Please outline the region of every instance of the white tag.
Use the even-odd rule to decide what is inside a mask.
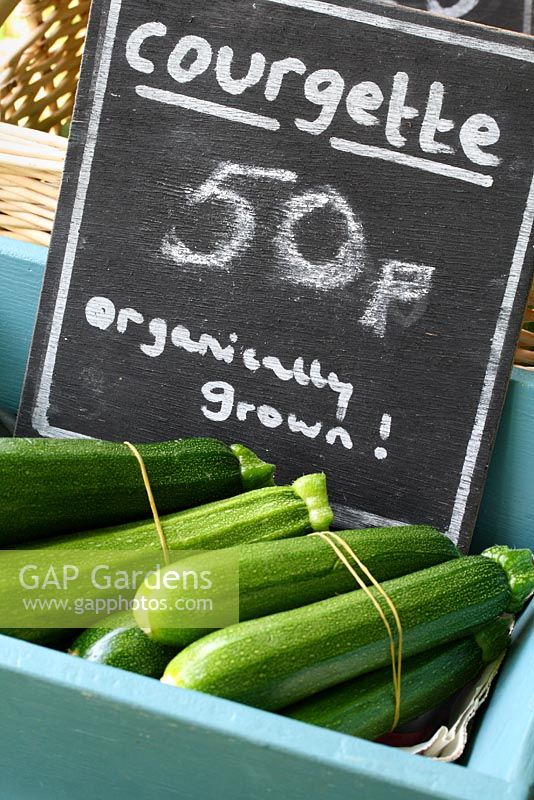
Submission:
[[[467,743],[469,723],[488,696],[493,681],[505,656],[504,652],[499,658],[488,665],[472,687],[462,693],[452,708],[449,727],[442,725],[431,738],[425,742],[409,747],[398,748],[413,754],[417,754],[437,760],[444,761],[455,761],[461,756]]]

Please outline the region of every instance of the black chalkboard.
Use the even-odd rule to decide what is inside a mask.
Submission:
[[[534,207],[534,43],[528,38],[408,10],[359,2],[330,5],[309,0],[181,0],[99,0],[94,4],[59,208],[17,430],[19,435],[84,436],[140,441],[199,434],[244,442],[278,463],[278,480],[325,468],[340,525],[431,522],[465,546],[473,526],[531,274]]]
[[[389,2],[450,17],[530,34],[534,32],[533,24],[534,16],[534,5],[533,0],[389,0]]]

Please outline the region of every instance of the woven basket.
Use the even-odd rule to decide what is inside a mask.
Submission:
[[[4,63],[0,63],[0,120],[58,134],[70,120],[72,112],[85,36],[90,0],[22,0],[21,6],[29,23],[30,33],[17,52]]]
[[[3,123],[0,123],[0,235],[7,236],[42,245],[48,246],[54,219],[67,144],[67,140],[63,137]]]

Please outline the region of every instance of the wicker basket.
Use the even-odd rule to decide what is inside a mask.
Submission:
[[[22,7],[29,23],[30,33],[17,52],[4,63],[0,63],[0,120],[58,134],[70,120],[72,112],[85,36],[90,0],[22,0]]]
[[[2,123],[0,123],[0,234],[38,244],[48,246],[54,219],[67,143],[64,137]]]

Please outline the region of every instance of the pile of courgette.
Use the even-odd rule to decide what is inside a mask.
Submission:
[[[154,612],[146,602],[75,635],[68,651],[73,655],[160,679],[168,685],[199,691],[281,713],[298,720],[366,738],[377,738],[391,730],[394,701],[389,637],[369,595],[360,589],[327,541],[307,534],[328,530],[333,521],[324,474],[304,475],[288,486],[274,486],[273,469],[241,444],[230,447],[212,439],[188,439],[138,446],[148,473],[165,534],[175,562],[161,570],[180,568],[179,550],[218,550],[230,547],[239,565],[240,623],[218,630],[184,627],[172,600],[184,589],[166,589],[169,601]],[[399,723],[409,721],[455,693],[505,650],[509,642],[510,615],[520,610],[534,590],[534,565],[531,551],[495,547],[478,556],[462,556],[449,540],[430,526],[338,531],[390,597],[402,621],[403,656]],[[137,463],[124,445],[90,440],[12,440],[0,441],[0,476],[4,489],[0,518],[0,543],[25,549],[76,550],[153,550],[159,547]],[[66,631],[10,630],[2,632],[38,642],[60,640]],[[145,598],[166,582],[150,580],[137,591]],[[0,595],[9,596],[11,579],[0,575]],[[388,615],[388,609],[376,588],[368,589]],[[195,557],[187,556],[188,569],[194,569]]]

